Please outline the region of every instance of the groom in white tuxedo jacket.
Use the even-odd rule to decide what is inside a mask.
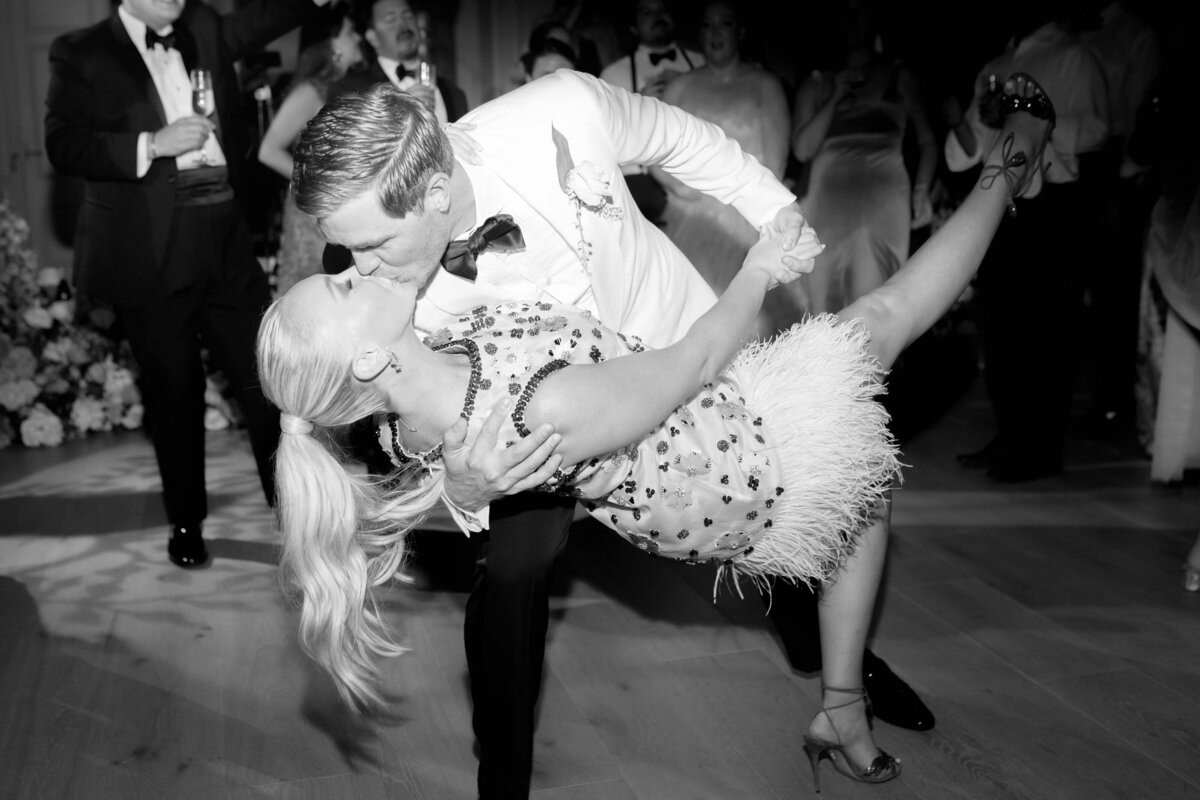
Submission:
[[[712,290],[669,239],[639,213],[620,173],[623,164],[656,164],[691,186],[736,207],[754,227],[781,233],[790,247],[806,225],[794,194],[715,126],[651,98],[627,92],[584,74],[563,70],[523,86],[470,112],[446,135],[425,107],[386,84],[332,101],[310,124],[297,143],[293,187],[299,208],[317,217],[329,242],[349,248],[358,273],[421,284],[414,325],[427,335],[475,307],[513,300],[565,303],[589,310],[610,327],[660,347],[677,340],[715,300]],[[565,545],[574,501],[521,491],[541,483],[556,464],[546,429],[509,449],[484,435],[469,448],[462,447],[465,430],[447,432],[443,453],[447,503],[479,548],[478,566],[466,613],[465,636],[480,760],[478,784],[481,798],[527,798],[532,766],[535,705],[540,689],[548,614],[548,574]],[[520,226],[484,248],[482,232],[497,218]],[[467,239],[472,255],[441,268],[443,254],[455,239]]]

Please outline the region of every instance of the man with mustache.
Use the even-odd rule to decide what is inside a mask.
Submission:
[[[419,79],[421,32],[417,11],[408,0],[377,0],[361,7],[357,27],[375,54],[375,59],[364,61],[360,67],[350,72],[331,87],[328,100],[349,92],[356,92],[385,81],[423,101],[434,110],[441,123],[453,122],[468,110],[463,91],[439,75],[436,80],[436,87],[423,85]]]

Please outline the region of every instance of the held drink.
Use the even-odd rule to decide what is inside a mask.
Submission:
[[[430,21],[428,12],[423,11],[416,14],[419,40],[418,49],[419,64],[418,69],[418,80],[421,85],[432,87],[436,85],[436,68],[431,57],[429,31]]]

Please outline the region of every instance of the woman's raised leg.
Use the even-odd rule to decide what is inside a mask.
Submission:
[[[859,298],[837,314],[844,319],[861,319],[871,332],[871,349],[885,367],[891,367],[899,353],[932,326],[959,297],[978,268],[1005,213],[1014,198],[1034,194],[1041,188],[1042,154],[1055,121],[1052,105],[1034,79],[1019,73],[1005,81],[1004,126],[996,145],[986,158],[978,183],[951,217],[883,286]]]

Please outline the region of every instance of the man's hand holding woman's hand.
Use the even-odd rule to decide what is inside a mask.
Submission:
[[[807,222],[797,202],[781,208],[771,223],[762,227],[759,232],[759,242],[749,252],[757,258],[765,256],[769,252],[775,257],[775,263],[771,273],[774,279],[772,286],[790,282],[800,275],[811,272],[815,265],[815,258],[824,248],[817,238],[815,231]],[[751,263],[749,254],[745,265]]]
[[[743,265],[743,270],[761,270],[768,278],[768,289],[794,281],[801,275],[811,272],[815,258],[826,247],[817,238],[815,231],[809,226],[805,225],[797,240],[790,249],[783,248],[787,238],[771,234],[765,229],[761,232],[759,240],[749,251]]]
[[[444,490],[448,499],[461,509],[475,511],[504,496],[530,490],[546,482],[561,465],[562,457],[554,452],[561,439],[551,425],[542,425],[509,447],[500,441],[501,426],[512,409],[511,401],[495,408],[484,423],[475,442],[466,444],[467,422],[461,418],[443,436],[442,460],[446,470]]]

